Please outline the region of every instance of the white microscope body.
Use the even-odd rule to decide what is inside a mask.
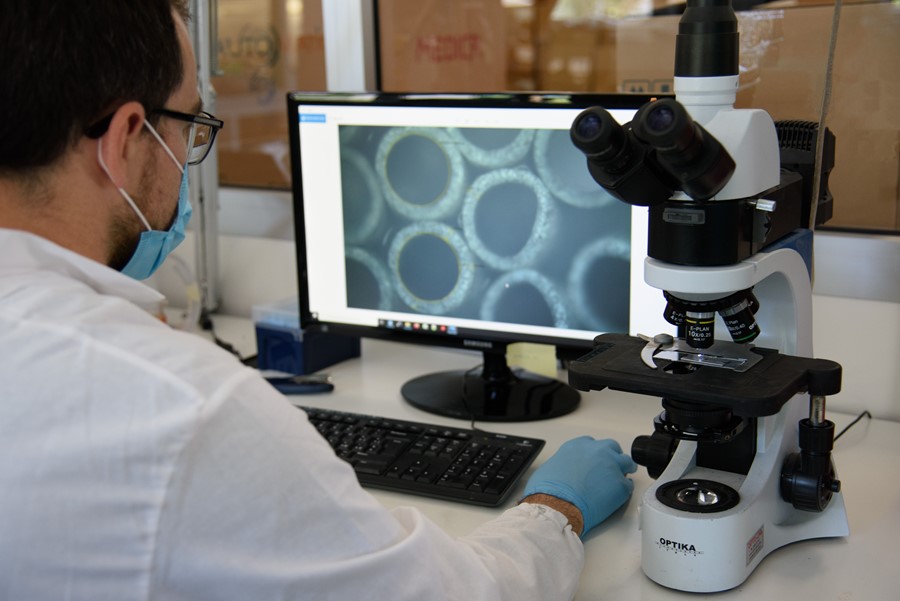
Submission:
[[[776,414],[757,419],[756,454],[747,475],[696,466],[696,443],[682,440],[660,478],[643,494],[640,510],[643,570],[652,580],[671,588],[695,592],[713,592],[733,588],[744,581],[768,553],[787,544],[805,539],[849,535],[848,524],[842,494],[834,493],[827,508],[820,513],[798,510],[780,497],[781,468],[787,455],[796,451],[798,443],[797,424],[807,414],[810,403],[807,395],[797,394]],[[738,264],[721,267],[685,267],[647,258],[645,265],[645,282],[682,298],[721,298],[740,290],[754,288],[760,308],[756,319],[763,325],[755,344],[791,355],[812,357],[812,315],[810,275],[803,257],[790,247],[756,254]],[[700,82],[709,89],[711,81],[683,81],[676,77],[676,98],[684,104],[691,116],[717,138],[735,159],[736,172],[717,198],[743,198],[773,187],[778,181],[778,144],[770,117],[762,110],[730,110],[734,96],[697,94]],[[688,480],[721,482],[740,494],[736,506],[717,513],[694,513],[668,507],[657,498],[657,491],[671,482]],[[723,80],[717,83],[735,89],[738,79],[734,76],[732,85]],[[709,102],[711,98],[726,100],[726,107]]]
[[[627,203],[649,207],[648,254],[643,278],[667,297],[666,319],[678,328],[677,336],[599,335],[592,352],[569,365],[569,382],[581,390],[610,388],[661,397],[664,410],[654,421],[654,434],[635,439],[631,454],[657,481],[643,493],[640,508],[643,571],[650,579],[666,587],[691,592],[716,592],[740,586],[769,553],[787,544],[807,539],[849,535],[845,506],[831,456],[835,425],[824,418],[825,396],[840,391],[840,365],[813,357],[812,336],[810,215],[831,196],[814,197],[805,187],[811,178],[824,176],[781,167],[797,148],[778,139],[782,132],[764,110],[733,109],[738,82],[737,22],[728,0],[688,0],[676,46],[675,98],[647,103],[624,129],[601,109],[587,109],[575,119],[571,131],[573,143],[587,155],[589,172],[603,188]],[[730,341],[716,334],[728,331]]]

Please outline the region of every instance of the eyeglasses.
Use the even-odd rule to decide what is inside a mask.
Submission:
[[[223,121],[206,112],[202,112],[195,115],[162,108],[149,111],[150,114],[158,114],[173,119],[179,120],[191,124],[186,136],[187,146],[189,150],[187,165],[198,165],[208,156],[218,132],[224,125]],[[85,129],[85,136],[94,139],[100,138],[108,128],[114,113],[104,118]]]
[[[189,123],[190,127],[187,137],[189,152],[187,165],[197,165],[205,159],[212,147],[217,133],[224,125],[223,121],[206,112],[202,112],[196,115],[184,113],[163,108],[150,111],[167,117]]]

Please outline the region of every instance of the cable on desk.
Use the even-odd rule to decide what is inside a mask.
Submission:
[[[868,410],[864,410],[850,423],[846,426],[836,435],[835,435],[833,440],[836,442],[838,439],[852,427],[855,425],[864,417],[872,418],[871,414]]]
[[[472,374],[479,369],[483,368],[483,364],[479,364],[465,372],[462,379],[462,386],[461,393],[464,406],[469,415],[470,421],[470,430],[481,432],[487,432],[475,426],[475,414],[471,409],[468,402],[468,391],[467,382]]]
[[[219,338],[215,331],[213,322],[210,312],[203,308],[200,315],[199,324],[202,329],[209,332],[215,344],[229,352],[239,359],[245,365],[256,367],[257,355],[255,354],[243,358],[233,345]]]

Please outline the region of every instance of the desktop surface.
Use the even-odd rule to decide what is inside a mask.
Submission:
[[[785,599],[791,596],[837,601],[894,599],[900,584],[900,572],[894,567],[894,544],[900,535],[900,481],[896,477],[895,459],[900,453],[900,422],[863,419],[835,443],[834,458],[848,512],[851,533],[849,537],[805,541],[773,551],[740,587],[712,596],[730,599]],[[419,411],[402,400],[398,389],[403,381],[430,369],[471,367],[472,353],[443,349],[425,349],[413,345],[364,339],[361,357],[328,368],[336,387],[332,393],[289,397],[295,404],[463,427],[468,423]],[[633,477],[636,491],[628,505],[589,534],[585,541],[585,566],[576,600],[684,599],[698,595],[667,589],[651,581],[641,572],[638,506],[642,493],[653,481],[642,467]],[[543,463],[565,441],[580,435],[617,439],[626,450],[636,436],[651,433],[653,419],[661,409],[658,398],[606,390],[584,393],[579,408],[569,415],[543,421],[494,424],[478,421],[478,428],[544,439],[547,443],[531,469]],[[369,492],[387,507],[414,506],[452,535],[462,536],[517,502],[528,473],[501,508],[485,508],[377,490]],[[216,320],[217,331],[224,339],[252,341],[252,325],[247,320]],[[840,431],[856,416],[829,412],[828,416]],[[866,409],[861,398],[859,410]]]

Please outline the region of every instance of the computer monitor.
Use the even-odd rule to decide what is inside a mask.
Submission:
[[[481,352],[484,358],[469,370],[425,374],[402,385],[402,397],[418,408],[458,418],[501,421],[549,418],[571,412],[579,402],[579,393],[559,380],[508,367],[506,345],[521,342],[555,345],[559,358],[570,359],[590,351],[593,338],[602,332],[656,333],[672,329],[662,318],[664,303],[661,293],[643,283],[643,260],[646,254],[646,209],[634,208],[613,198],[590,178],[584,156],[571,143],[568,130],[575,116],[586,106],[604,106],[623,124],[650,98],[642,95],[502,94],[481,95],[297,93],[287,95],[301,320],[302,328],[428,345],[457,347]]]

